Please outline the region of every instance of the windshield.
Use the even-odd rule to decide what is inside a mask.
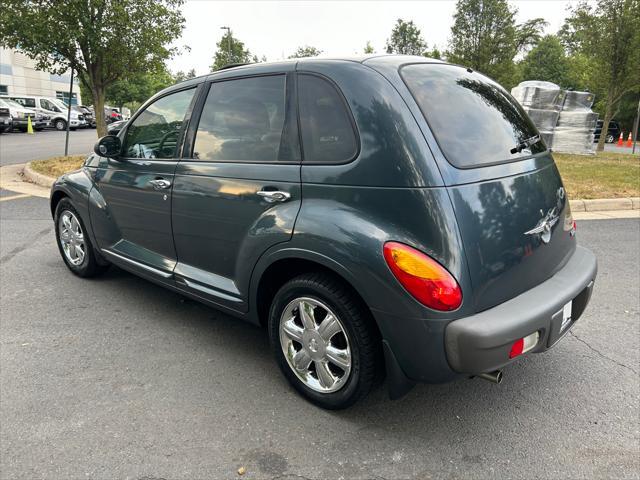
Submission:
[[[471,168],[520,159],[547,150],[542,140],[534,141],[538,135],[536,128],[518,103],[499,84],[480,74],[458,66],[443,64],[415,64],[402,67],[400,74],[421,110],[447,160],[455,166],[461,168]]]
[[[67,111],[68,109],[68,105],[67,105],[63,102],[57,99],[52,98],[48,99],[48,100],[56,106],[62,111]]]

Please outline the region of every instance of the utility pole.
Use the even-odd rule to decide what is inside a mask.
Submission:
[[[71,77],[69,91],[68,102],[67,123],[66,128],[65,151],[65,156],[69,155],[68,154],[69,139],[70,123],[71,107],[72,101],[73,89],[74,71],[71,67]]]
[[[226,26],[219,27],[221,28],[219,29],[226,30],[227,30],[228,40],[228,46],[227,44],[228,52],[228,63],[233,63],[232,60],[231,38],[231,32],[230,27]]]

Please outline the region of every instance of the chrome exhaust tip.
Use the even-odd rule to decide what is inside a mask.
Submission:
[[[500,384],[502,381],[503,377],[503,373],[500,369],[495,371],[486,373],[483,373],[476,375],[477,377],[485,380],[495,384]]]

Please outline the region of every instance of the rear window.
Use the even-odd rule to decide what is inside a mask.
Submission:
[[[302,74],[298,75],[299,102],[299,112],[305,162],[338,163],[346,162],[354,158],[357,153],[358,147],[351,116],[342,97],[333,85],[326,80],[315,75]]]
[[[547,150],[542,140],[532,145],[521,145],[524,141],[538,135],[536,128],[516,100],[502,86],[482,75],[457,66],[442,64],[414,64],[401,68],[401,76],[420,108],[447,160],[458,168],[470,168],[517,160]]]

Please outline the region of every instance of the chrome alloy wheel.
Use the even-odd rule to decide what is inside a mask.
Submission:
[[[301,381],[308,387],[315,391],[322,393],[330,393],[338,390],[345,385],[350,375],[352,362],[351,352],[345,328],[335,314],[325,305],[319,301],[308,297],[300,297],[290,302],[285,308],[280,319],[279,329],[280,341],[283,352],[289,366]]]
[[[86,250],[83,232],[79,222],[74,213],[68,210],[64,210],[61,214],[58,221],[59,240],[67,260],[73,265],[78,266],[82,264],[85,258]]]

